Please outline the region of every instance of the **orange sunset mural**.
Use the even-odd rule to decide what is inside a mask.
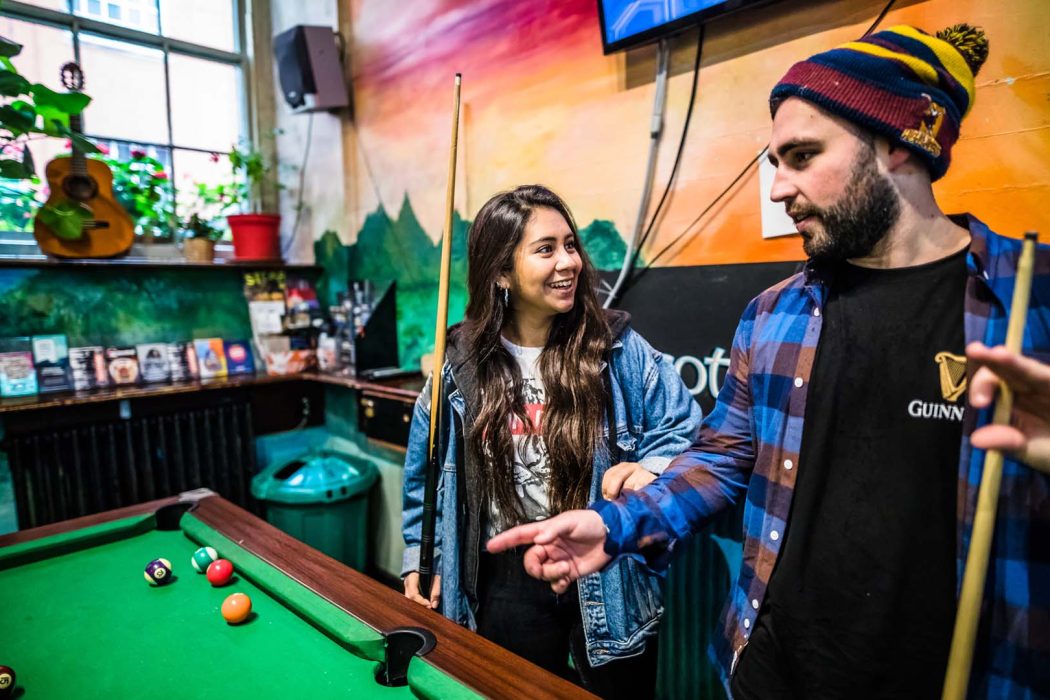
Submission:
[[[315,255],[334,279],[397,280],[401,365],[414,367],[432,345],[438,249],[443,216],[454,73],[463,73],[450,322],[458,321],[465,305],[465,230],[478,209],[494,192],[532,181],[549,185],[568,199],[595,263],[604,270],[618,270],[636,219],[643,185],[655,88],[656,50],[651,46],[604,56],[596,0],[412,0],[411,8],[378,0],[348,0],[339,13],[350,34],[348,54],[353,92],[353,115],[341,123],[342,197],[334,190],[320,198],[332,211],[314,217],[333,230],[315,242]],[[762,205],[768,199],[753,161],[769,137],[768,91],[793,62],[864,34],[887,5],[887,0],[781,0],[706,23],[694,107],[679,171],[653,236],[642,249],[642,265],[670,246],[653,264],[662,269],[800,260],[802,253],[798,235],[762,238]],[[977,79],[977,103],[964,123],[950,173],[935,185],[939,199],[947,212],[971,211],[1008,236],[1039,228],[1050,237],[1050,212],[1040,205],[1050,194],[1050,45],[1044,40],[1050,5],[1042,0],[1015,0],[1006,4],[972,0],[896,0],[878,26],[908,23],[935,30],[963,20],[983,27],[990,39],[990,56]],[[669,179],[689,103],[698,35],[690,29],[673,40],[664,123],[650,212]],[[695,309],[682,308],[683,321],[703,314]],[[699,216],[728,187],[728,193],[705,215]]]
[[[609,220],[622,237],[631,235],[643,181],[656,65],[652,47],[603,57],[596,0],[413,0],[411,13],[377,0],[353,0],[349,2],[356,125],[345,130],[347,243],[379,206],[396,213],[406,197],[426,234],[434,241],[440,236],[453,73],[464,73],[457,210],[468,221],[490,193],[525,182],[544,182],[565,195],[582,227],[595,220]],[[768,140],[767,92],[792,62],[861,35],[885,6],[884,0],[783,1],[710,22],[706,27],[694,114],[669,208],[646,252],[654,252],[682,233],[686,236],[659,265],[698,265],[799,259],[801,254],[797,236],[762,240],[760,214],[763,196],[755,166],[709,215],[690,228],[689,224],[740,172]],[[979,76],[976,107],[964,123],[952,170],[936,188],[946,211],[972,211],[1003,232],[1014,236],[1033,228],[1050,232],[1050,214],[1040,204],[1050,192],[1050,103],[1050,45],[1045,40],[1050,4],[1037,0],[992,3],[975,0],[896,1],[880,27],[907,22],[933,30],[962,20],[984,27],[991,41],[991,56]],[[688,104],[696,31],[675,41],[663,140],[656,178],[657,196],[668,178]]]

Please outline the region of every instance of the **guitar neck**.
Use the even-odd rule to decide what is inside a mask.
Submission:
[[[71,157],[72,161],[71,166],[71,172],[76,175],[87,176],[87,171],[86,158],[84,154],[78,147],[75,140],[72,140],[71,145],[72,152]],[[70,116],[70,128],[72,132],[78,135],[82,135],[82,122],[80,114]]]

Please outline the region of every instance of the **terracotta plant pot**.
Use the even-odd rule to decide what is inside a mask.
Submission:
[[[192,262],[213,262],[215,242],[207,238],[200,237],[185,239],[183,243],[183,253],[187,261]]]
[[[280,260],[281,256],[279,232],[280,214],[241,214],[227,216],[233,239],[234,255],[237,260]]]

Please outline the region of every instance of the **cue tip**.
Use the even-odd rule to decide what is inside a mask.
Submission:
[[[1039,235],[1037,231],[1027,231],[1024,235],[1025,240],[1032,240],[1038,242]]]

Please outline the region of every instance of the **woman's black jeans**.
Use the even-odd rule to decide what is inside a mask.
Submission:
[[[614,661],[592,669],[588,662],[577,590],[575,582],[565,594],[555,595],[548,583],[529,577],[523,566],[524,547],[498,554],[482,553],[479,581],[478,633],[499,645],[549,671],[580,685],[603,698],[629,698],[633,700],[654,697],[657,666],[657,646],[655,637],[649,639],[642,655]],[[569,667],[570,654],[574,668]]]

